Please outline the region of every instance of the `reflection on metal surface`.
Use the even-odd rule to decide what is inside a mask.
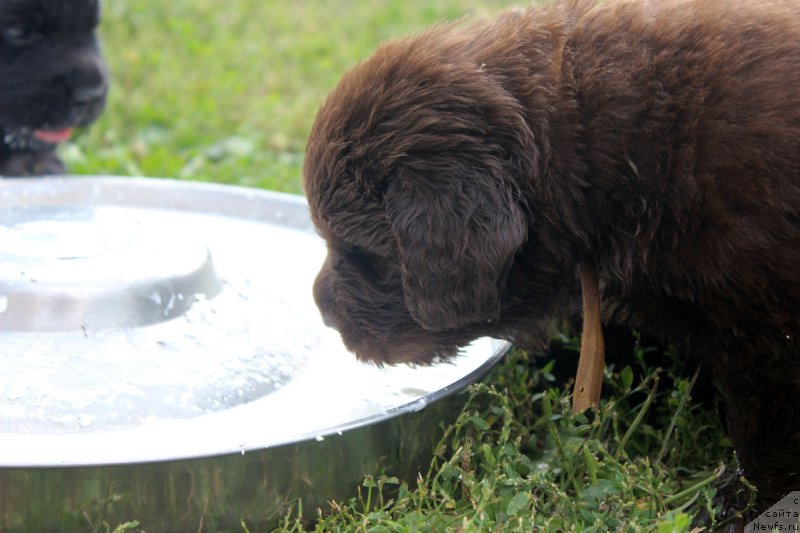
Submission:
[[[3,305],[0,314],[0,331],[50,331],[137,326],[166,321],[184,313],[197,297],[212,298],[221,289],[206,245],[198,238],[153,217],[142,216],[142,210],[116,207],[34,206],[0,208],[0,283]]]
[[[291,502],[302,497],[306,511],[329,500],[352,497],[363,475],[385,471],[412,481],[426,466],[444,423],[452,421],[464,398],[456,393],[487,372],[509,345],[486,338],[471,344],[454,363],[419,369],[404,367],[382,369],[361,364],[344,349],[336,333],[323,326],[310,295],[310,285],[325,254],[324,243],[314,234],[303,198],[230,186],[125,178],[74,178],[0,182],[0,531],[84,531],[87,518],[112,524],[137,519],[147,532],[237,530],[241,520],[265,526],[286,512]]]

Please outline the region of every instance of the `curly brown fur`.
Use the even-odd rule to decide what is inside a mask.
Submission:
[[[0,176],[17,176],[63,173],[65,167],[55,152],[57,143],[68,138],[73,127],[87,126],[99,116],[104,106],[108,87],[106,68],[101,56],[95,33],[99,18],[99,0],[1,0],[0,5]]]
[[[543,342],[543,325],[575,295],[577,265],[589,260],[599,268],[605,321],[623,323],[658,335],[709,364],[728,403],[728,426],[745,473],[768,502],[800,488],[800,29],[799,1],[637,0],[599,4],[577,1],[506,12],[494,20],[443,26],[382,46],[374,56],[346,74],[321,108],[307,146],[304,182],[313,219],[330,252],[315,284],[315,296],[326,322],[339,330],[345,343],[362,359],[383,363],[422,362],[456,353],[458,347],[483,334],[504,337],[525,344]]]

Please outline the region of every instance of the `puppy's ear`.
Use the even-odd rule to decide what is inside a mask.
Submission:
[[[516,252],[524,243],[527,237],[526,218],[510,187],[491,173],[463,167],[447,178],[421,179],[406,179],[397,175],[390,183],[384,197],[386,213],[394,236],[399,246],[399,257],[406,304],[413,318],[423,327],[430,330],[444,330],[497,319],[500,313],[500,300],[509,270]]]

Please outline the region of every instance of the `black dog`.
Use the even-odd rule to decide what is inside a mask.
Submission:
[[[762,507],[800,488],[800,1],[641,0],[637,1],[552,3],[466,26],[448,25],[381,47],[374,56],[346,75],[321,108],[308,143],[303,174],[312,216],[328,246],[328,258],[315,283],[315,297],[325,319],[359,358],[384,363],[429,362],[433,356],[452,357],[461,345],[483,334],[503,337],[522,343],[541,343],[544,322],[566,306],[579,272],[597,270],[604,321],[625,323],[669,341],[710,368],[727,401],[727,426],[746,476],[757,487]]]
[[[63,173],[65,169],[55,150],[57,144],[69,138],[73,128],[89,125],[99,116],[104,107],[108,88],[106,67],[102,58],[95,33],[101,10],[98,0],[1,0],[0,5],[0,148],[0,176],[19,176]]]

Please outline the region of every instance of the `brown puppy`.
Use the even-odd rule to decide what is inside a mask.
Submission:
[[[492,21],[438,27],[414,37],[387,44],[345,76],[321,108],[309,140],[304,173],[312,217],[329,246],[329,254],[315,285],[315,296],[326,322],[339,330],[345,342],[360,358],[382,363],[429,362],[434,356],[453,356],[459,346],[482,334],[503,337],[522,343],[541,342],[544,323],[574,295],[579,265],[594,264],[599,275],[605,322],[622,322],[658,335],[706,361],[727,399],[728,427],[744,470],[765,501],[779,499],[800,485],[800,1],[636,0],[596,5],[579,1],[508,12]]]

